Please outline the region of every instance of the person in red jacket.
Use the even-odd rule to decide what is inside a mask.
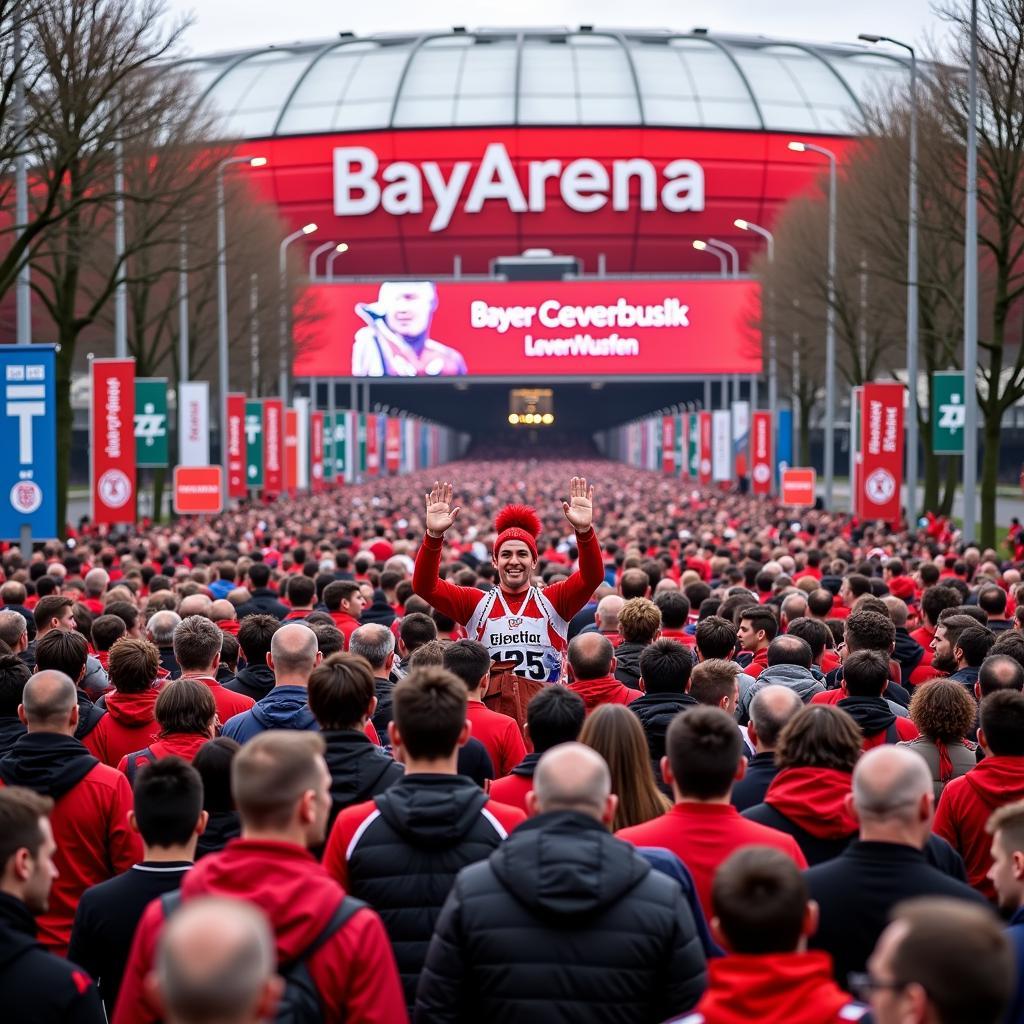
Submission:
[[[532,745],[532,752],[527,753],[509,774],[492,782],[489,791],[494,800],[527,811],[526,796],[533,788],[533,776],[541,756],[552,747],[577,740],[584,723],[586,707],[582,698],[568,687],[552,686],[540,691],[528,704],[526,715],[526,734]]]
[[[847,694],[834,705],[853,717],[864,737],[863,749],[867,750],[884,743],[896,743],[917,738],[920,732],[909,718],[899,717],[892,710],[883,695],[889,683],[889,660],[882,652],[874,650],[858,650],[848,655],[844,662],[843,688]]]
[[[996,893],[988,874],[992,864],[991,841],[986,829],[988,818],[1001,807],[1024,798],[1024,694],[1014,690],[999,690],[984,698],[981,704],[978,740],[986,756],[978,765],[966,774],[947,783],[936,808],[933,831],[948,841],[963,857],[969,883],[989,900],[995,901]]]
[[[489,683],[491,662],[487,649],[480,643],[465,638],[446,645],[443,656],[443,667],[460,679],[467,689],[466,719],[470,722],[472,734],[486,748],[498,777],[505,775],[515,767],[526,754],[526,747],[516,720],[487,708],[482,702]]]
[[[589,632],[577,635],[569,644],[568,659],[573,679],[569,689],[578,694],[584,701],[588,715],[603,704],[628,705],[643,695],[641,690],[628,687],[613,675],[617,664],[612,643],[599,633]]]
[[[754,846],[733,852],[717,871],[712,888],[713,917],[709,923],[713,937],[726,950],[727,956],[709,960],[709,986],[693,1014],[683,1019],[688,1024],[747,1024],[754,1021],[774,1021],[789,1024],[837,1024],[864,1019],[870,1007],[853,999],[833,981],[831,955],[807,948],[808,939],[817,928],[818,910],[799,871],[787,856],[771,848]]]
[[[731,852],[749,845],[770,846],[789,856],[800,869],[808,865],[794,838],[741,817],[730,801],[733,783],[744,775],[746,762],[742,755],[742,740],[734,718],[719,708],[702,706],[678,715],[670,725],[666,739],[666,755],[660,764],[664,779],[672,788],[675,804],[667,813],[650,821],[618,831],[617,836],[639,847],[663,847],[678,855],[690,871],[704,912],[711,917],[711,888],[716,869]]]
[[[159,650],[147,640],[124,637],[111,648],[108,673],[113,688],[103,696],[106,713],[83,741],[88,749],[105,764],[116,767],[127,754],[142,749],[156,739],[159,729],[155,715],[156,702],[160,692],[156,687],[159,664]]]
[[[366,603],[359,584],[351,580],[339,580],[328,584],[323,591],[323,603],[335,624],[344,636],[345,650],[349,649],[351,635],[361,625],[360,618]]]
[[[19,715],[28,730],[0,762],[0,781],[5,786],[23,786],[55,801],[50,819],[57,847],[54,861],[58,874],[52,888],[47,911],[38,917],[40,942],[53,953],[65,956],[78,899],[87,888],[127,870],[142,857],[142,839],[129,828],[128,815],[132,807],[132,794],[126,778],[108,765],[101,764],[74,736],[79,716],[75,683],[66,675],[54,670],[36,673],[25,685]]]
[[[307,850],[323,842],[330,805],[330,777],[323,755],[323,739],[313,731],[270,730],[252,739],[236,755],[232,764],[232,790],[242,824],[242,838],[231,840],[221,852],[206,856],[187,874],[180,889],[183,908],[193,899],[214,895],[253,904],[266,914],[274,933],[278,964],[300,958],[321,935],[345,898],[345,892]],[[403,1024],[407,1018],[394,957],[380,918],[368,906],[358,910],[307,957],[306,966],[327,1021],[345,1020],[349,1024]],[[161,901],[152,902],[137,927],[112,1024],[149,1024],[163,1017],[146,982],[166,918]]]
[[[181,678],[191,678],[206,685],[213,695],[219,720],[223,724],[234,716],[252,708],[255,702],[250,697],[227,689],[216,680],[221,655],[222,633],[210,620],[199,615],[191,615],[180,622],[174,629],[173,644],[175,658],[181,670]]]
[[[438,482],[426,496],[426,535],[417,554],[413,578],[414,592],[467,629],[467,636],[484,644],[493,660],[515,661],[515,673],[542,682],[557,682],[562,678],[569,620],[583,608],[604,576],[601,548],[593,527],[593,488],[580,476],[570,479],[570,502],[562,501],[563,514],[576,533],[580,567],[566,579],[540,590],[532,585],[539,559],[536,539],[542,525],[534,509],[520,505],[507,506],[494,520],[498,533],[493,547],[492,562],[499,576],[499,587],[485,593],[477,588],[459,586],[438,578],[444,534],[459,516],[460,506],[451,506],[452,484]]]
[[[766,606],[753,606],[742,610],[738,630],[738,638],[741,650],[752,653],[751,661],[742,668],[745,673],[755,678],[768,666],[768,646],[779,632],[779,623],[773,608]]]

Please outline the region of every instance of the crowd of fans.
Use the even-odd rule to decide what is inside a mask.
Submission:
[[[980,1024],[1024,1020],[1024,591],[1016,548],[983,551],[934,518],[912,531],[715,491],[606,462],[507,461],[454,463],[452,486],[416,474],[188,521],[105,536],[84,523],[67,542],[0,554],[0,1006],[9,1021],[135,1024],[247,1024],[258,1021],[441,1022],[922,1022]]]

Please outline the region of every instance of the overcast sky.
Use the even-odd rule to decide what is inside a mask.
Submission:
[[[590,24],[607,27],[662,27],[685,31],[697,26],[720,32],[756,34],[821,42],[855,41],[859,32],[883,34],[915,44],[941,42],[946,30],[929,0],[751,0],[530,0],[497,3],[492,0],[386,0],[382,3],[321,0],[166,0],[169,11],[176,16],[192,15],[195,21],[184,39],[188,50],[197,55],[269,44],[326,39],[343,30],[363,35],[375,32],[449,28],[454,25],[473,27],[567,25]]]

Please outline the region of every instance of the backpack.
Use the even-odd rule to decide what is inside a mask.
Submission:
[[[137,773],[140,766],[140,761],[145,761],[149,763],[154,763],[157,759],[151,748],[148,746],[143,749],[127,755],[126,775],[130,785],[133,790]]]
[[[278,965],[278,974],[285,984],[274,1018],[274,1024],[323,1024],[324,1012],[320,997],[307,967],[307,961],[320,949],[360,910],[368,906],[364,901],[345,895],[324,927],[307,947],[288,963]],[[180,889],[160,896],[165,921],[181,903]]]

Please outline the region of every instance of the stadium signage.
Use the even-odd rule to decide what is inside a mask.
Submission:
[[[368,215],[380,208],[395,217],[424,212],[425,193],[436,206],[428,228],[432,233],[446,230],[457,210],[470,214],[480,214],[487,202],[504,203],[511,213],[543,213],[547,210],[550,180],[555,180],[562,203],[573,212],[591,214],[610,206],[613,211],[630,211],[637,195],[640,210],[682,213],[703,211],[705,198],[703,165],[691,159],[673,159],[659,170],[647,158],[633,157],[603,161],[587,156],[564,162],[553,157],[525,162],[525,181],[521,179],[503,142],[489,143],[478,160],[455,160],[444,170],[438,161],[393,161],[382,166],[378,154],[366,145],[334,148],[334,212],[338,217]]]

